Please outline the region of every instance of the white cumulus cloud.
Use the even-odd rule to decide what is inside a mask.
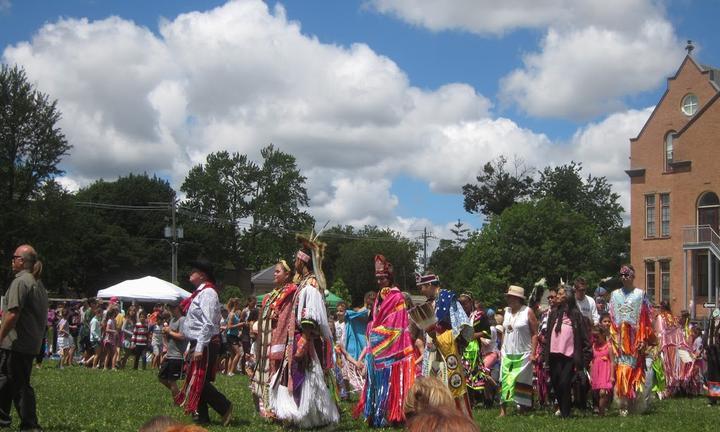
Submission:
[[[433,191],[458,193],[462,185],[473,180],[483,165],[499,155],[518,156],[531,166],[543,167],[557,155],[557,144],[541,133],[526,129],[509,119],[494,116],[491,101],[466,83],[448,83],[432,90],[412,86],[405,72],[393,61],[361,43],[344,46],[326,43],[302,32],[300,24],[288,19],[282,5],[271,8],[261,0],[237,0],[208,11],[188,13],[160,22],[158,33],[117,16],[95,21],[67,18],[43,25],[30,40],[5,48],[2,59],[5,63],[22,65],[38,88],[56,100],[63,115],[60,125],[74,148],[62,164],[69,174],[60,181],[73,190],[101,177],[111,179],[122,174],[146,172],[166,177],[177,190],[191,166],[203,162],[209,152],[224,150],[243,153],[257,160],[261,148],[271,143],[294,156],[307,179],[312,213],[318,221],[355,225],[374,224],[411,232],[412,227],[430,225],[428,219],[400,218],[396,212],[402,197],[392,192],[392,179],[402,175],[427,182]],[[576,157],[590,157],[597,139],[594,131],[622,123],[613,117],[582,129],[572,141],[580,150]],[[448,227],[435,226],[437,233],[446,232]]]
[[[377,11],[395,16],[405,21],[434,31],[451,30],[465,31],[484,36],[500,36],[519,29],[537,29],[544,34],[537,49],[524,52],[521,66],[509,72],[500,81],[500,97],[503,102],[514,105],[531,116],[584,120],[625,109],[623,98],[656,88],[678,65],[684,53],[661,2],[654,0],[511,0],[499,2],[490,0],[458,0],[450,2],[427,0],[370,0],[367,4]]]
[[[683,53],[670,23],[662,19],[642,21],[636,31],[623,32],[601,27],[591,26],[579,29],[561,31],[553,28],[549,29],[538,52],[528,54],[523,57],[523,67],[513,71],[501,80],[501,97],[516,104],[524,111],[534,116],[584,119],[624,109],[623,97],[656,88],[680,63]]]

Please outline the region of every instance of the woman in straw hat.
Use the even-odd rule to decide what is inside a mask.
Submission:
[[[504,335],[501,353],[502,357],[500,381],[501,387],[500,416],[506,416],[506,403],[513,402],[518,405],[521,410],[528,410],[532,405],[532,396],[533,392],[532,381],[533,376],[532,357],[537,345],[537,319],[525,302],[524,288],[517,286],[511,285],[506,294],[508,306],[505,310],[503,323]]]

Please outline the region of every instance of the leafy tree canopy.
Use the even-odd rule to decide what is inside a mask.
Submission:
[[[71,148],[58,125],[61,115],[57,107],[57,103],[30,83],[23,69],[2,64],[0,68],[0,201],[4,207],[0,215],[0,230],[3,234],[2,252],[7,256],[11,255],[14,248],[21,242],[28,242],[36,239],[28,235],[28,213],[31,202],[39,197],[43,192],[43,185],[58,175],[63,174],[58,165]],[[2,259],[0,265],[0,270],[4,274],[9,274],[9,260]]]
[[[383,229],[373,226],[367,226],[358,230],[351,227],[337,227],[328,231],[321,239],[328,244],[324,268],[327,276],[329,268],[335,280],[342,279],[349,293],[353,305],[360,305],[366,292],[372,290],[378,290],[374,271],[374,256],[381,253],[393,264],[396,284],[401,290],[411,291],[415,288],[414,278],[416,267],[416,259],[419,247],[416,242],[403,237],[398,233],[389,229]]]
[[[462,189],[464,197],[464,209],[471,213],[478,213],[489,217],[501,214],[507,208],[527,197],[532,191],[533,179],[531,175],[531,169],[525,167],[522,161],[516,158],[513,169],[509,171],[506,167],[508,161],[505,156],[500,156],[494,161],[486,163],[481,174],[476,177],[477,184],[465,184]]]
[[[594,228],[588,219],[565,204],[550,198],[544,198],[534,202],[518,203],[504,211],[500,216],[495,218],[480,232],[472,236],[461,259],[459,281],[464,284],[481,299],[491,304],[503,304],[503,292],[509,284],[518,284],[526,288],[528,295],[535,281],[545,276],[551,283],[574,275],[592,273],[597,259],[597,239]]]

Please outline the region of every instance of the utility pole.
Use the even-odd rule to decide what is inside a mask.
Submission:
[[[176,215],[177,199],[174,195],[171,202],[171,221],[172,239],[171,244],[172,254],[171,275],[172,283],[177,285],[178,283],[177,275],[178,271],[177,258],[178,243],[178,239],[176,223]]]
[[[427,228],[426,226],[423,231],[423,245],[424,243],[423,252],[423,272],[425,273],[427,270],[427,241],[428,237]]]
[[[170,209],[171,215],[170,226],[166,226],[164,230],[164,236],[166,240],[171,246],[171,283],[178,285],[178,268],[177,259],[179,244],[179,240],[183,238],[184,236],[183,228],[177,226],[177,206],[179,202],[174,193],[170,202],[155,202],[149,204],[162,205],[166,206]]]

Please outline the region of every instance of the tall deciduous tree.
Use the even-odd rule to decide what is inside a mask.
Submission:
[[[252,203],[259,171],[258,166],[245,155],[221,151],[207,155],[206,163],[197,165],[191,169],[181,187],[181,191],[186,192],[186,199],[181,206],[195,215],[194,220],[200,227],[189,228],[199,234],[204,233],[211,244],[204,245],[203,252],[207,249],[209,258],[219,264],[225,259],[237,267],[246,267],[242,260],[241,237],[243,226],[247,226],[252,210]],[[209,226],[209,231],[201,226]]]
[[[251,263],[256,270],[268,264],[276,262],[278,258],[286,257],[296,249],[295,232],[308,230],[315,220],[302,208],[307,208],[309,201],[305,185],[306,179],[300,172],[297,166],[295,157],[279,150],[271,144],[261,150],[262,164],[259,169],[251,204],[252,212],[252,224],[245,234],[245,251],[255,259]]]
[[[461,263],[460,280],[474,291],[480,299],[491,304],[502,304],[502,294],[507,285],[513,283],[523,285],[529,293],[534,282],[545,276],[550,282],[580,274],[590,274],[594,272],[598,251],[598,240],[594,228],[588,219],[566,204],[546,197],[534,202],[519,203],[504,211],[500,216],[496,217],[480,232],[472,237],[465,249]]]
[[[67,154],[71,147],[58,125],[61,115],[55,102],[30,83],[23,69],[2,64],[0,68],[0,202],[3,208],[0,214],[0,230],[3,234],[2,250],[8,255],[19,241],[27,240],[26,227],[28,219],[26,214],[31,201],[38,197],[42,185],[63,172],[58,166],[63,156]],[[8,260],[1,260],[0,271],[7,270]]]
[[[393,264],[395,276],[395,283],[403,290],[413,290],[415,286],[414,277],[416,269],[416,259],[419,246],[416,242],[403,237],[399,234],[389,229],[382,229],[372,226],[368,226],[353,232],[340,247],[335,261],[326,259],[334,270],[336,279],[341,278],[344,282],[355,306],[361,304],[365,293],[370,290],[378,290],[374,270],[374,256],[381,253]],[[329,234],[322,240],[332,244],[332,238]]]
[[[594,263],[598,272],[610,274],[614,273],[620,264],[628,255],[629,242],[624,242],[625,236],[621,216],[623,209],[619,202],[619,195],[615,193],[605,177],[595,177],[591,175],[582,178],[582,163],[570,162],[572,163],[552,168],[547,166],[541,173],[538,180],[535,184],[533,195],[535,199],[551,198],[557,201],[562,202],[578,213],[586,217],[596,234],[599,251],[598,261]]]
[[[223,151],[211,154],[207,158],[206,163],[193,167],[180,188],[188,196],[182,207],[194,214],[198,223],[209,225],[211,229],[196,227],[198,231],[204,230],[214,244],[206,246],[210,256],[215,255],[214,261],[221,260],[237,269],[250,267],[256,270],[273,263],[279,258],[289,256],[296,247],[295,232],[308,230],[313,222],[311,216],[302,209],[309,204],[305,183],[306,179],[299,171],[294,157],[269,145],[261,150],[262,162],[259,166],[245,155]]]
[[[126,279],[152,275],[166,279],[170,279],[171,248],[163,239],[163,229],[168,224],[169,210],[162,209],[153,211],[112,209],[89,207],[78,207],[77,212],[78,229],[67,239],[76,245],[78,258],[73,285],[80,287],[88,295],[94,295],[97,290]],[[174,192],[167,181],[154,176],[131,174],[111,182],[99,180],[77,192],[75,198],[78,203],[108,203],[124,206],[146,206],[152,202],[170,202],[174,197]]]
[[[533,180],[530,174],[532,170],[526,167],[522,161],[514,158],[512,172],[506,168],[508,161],[505,156],[500,156],[495,161],[486,163],[481,174],[476,177],[477,184],[465,184],[462,189],[464,197],[464,207],[467,212],[483,214],[487,217],[499,215],[507,208],[529,196],[532,191]]]

